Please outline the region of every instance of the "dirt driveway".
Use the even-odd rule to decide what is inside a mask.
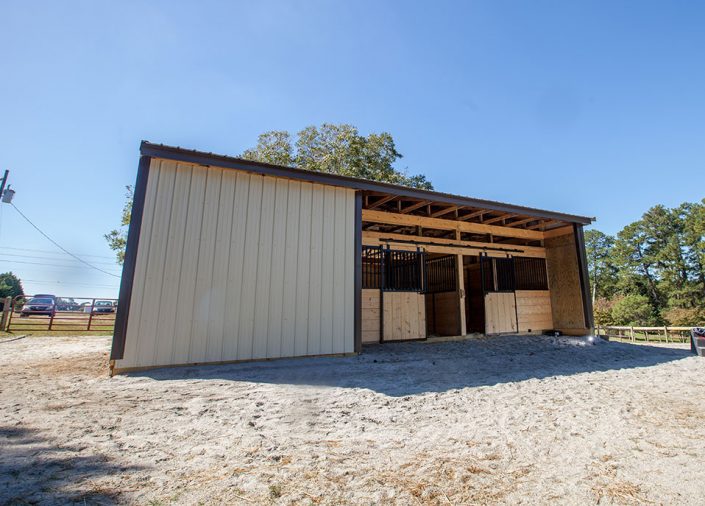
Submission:
[[[107,378],[108,338],[35,337],[0,343],[0,503],[261,504],[319,504],[652,503],[704,504],[705,496],[705,360],[690,355],[686,349],[613,343],[587,346],[582,340],[517,336],[444,343],[411,343],[369,348],[361,357],[289,360],[224,366],[180,368]]]

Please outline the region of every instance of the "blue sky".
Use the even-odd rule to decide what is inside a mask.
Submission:
[[[343,121],[358,126],[362,133],[389,131],[404,157],[398,167],[427,174],[438,190],[598,217],[597,227],[612,234],[656,203],[673,206],[705,197],[705,4],[697,2],[598,1],[582,2],[543,1],[423,2],[399,1],[176,2],[37,2],[4,0],[0,5],[0,169],[10,168],[16,206],[61,244],[103,268],[119,274],[102,235],[118,223],[125,186],[134,182],[140,139],[233,155],[255,144],[258,133],[275,128],[295,131],[312,124]],[[0,271],[12,270],[23,278],[28,292],[115,296],[119,279],[86,269],[59,252],[6,205],[0,205]]]

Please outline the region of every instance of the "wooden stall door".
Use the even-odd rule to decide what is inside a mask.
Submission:
[[[485,312],[486,334],[513,333],[517,333],[517,319],[515,295],[513,292],[495,292],[491,293],[487,293],[485,297]]]
[[[384,292],[382,301],[383,311],[383,341],[396,341],[422,339],[426,337],[426,315],[424,294],[413,292]]]

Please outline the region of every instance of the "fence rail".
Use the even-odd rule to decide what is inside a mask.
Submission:
[[[652,342],[677,342],[684,343],[690,341],[690,332],[693,327],[682,327],[674,326],[652,327],[618,326],[596,326],[596,334],[609,337],[611,339],[618,339],[627,340],[633,342],[641,341]]]
[[[53,295],[42,295],[28,296],[17,296],[10,301],[5,301],[2,320],[0,320],[0,330],[6,330],[10,332],[66,332],[87,331],[108,332],[113,331],[117,306],[117,299],[105,298],[58,297]]]

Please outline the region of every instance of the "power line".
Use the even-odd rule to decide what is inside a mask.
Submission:
[[[76,261],[70,258],[60,257],[55,257],[39,256],[23,254],[11,253],[7,253],[0,251],[0,256],[11,257],[16,257],[24,259],[33,259],[53,261],[62,261],[71,262]],[[115,262],[110,263],[108,262],[93,262],[97,265],[105,265],[116,266]]]
[[[76,265],[58,264],[55,263],[37,262],[18,260],[1,259],[3,262],[24,264],[45,266],[52,267],[66,268],[79,269],[84,269],[84,267]],[[102,271],[115,277],[120,278],[120,275],[115,274],[104,271],[97,269]]]
[[[49,283],[54,284],[84,286],[90,287],[113,288],[118,288],[120,285],[112,285],[96,284],[76,282],[53,281],[51,280],[43,280],[23,279],[22,282],[41,283]]]
[[[22,248],[0,245],[0,249],[5,249],[17,251],[25,251],[39,253],[46,253],[56,255],[60,255],[65,253],[55,251],[45,250],[30,248]],[[115,256],[98,255],[88,254],[79,254],[83,257],[89,257],[115,260]]]
[[[14,203],[10,203],[11,206],[34,228],[47,239],[64,252],[77,260],[91,268],[99,271],[111,276],[119,278],[120,276],[109,272],[104,270],[89,263],[65,249],[45,233],[36,225],[28,218],[16,207]]]

